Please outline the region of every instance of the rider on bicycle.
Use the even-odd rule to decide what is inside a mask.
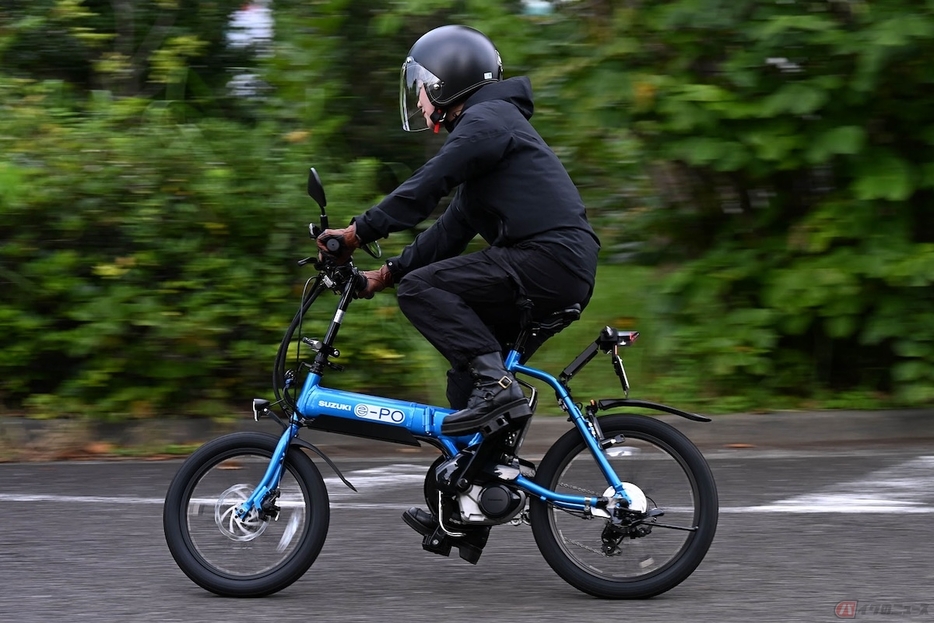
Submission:
[[[358,296],[369,298],[386,287],[396,285],[399,308],[422,335],[451,363],[446,394],[454,412],[442,423],[442,434],[472,434],[505,413],[513,420],[532,414],[522,391],[502,362],[509,343],[517,336],[523,301],[531,301],[538,316],[579,304],[583,310],[592,295],[600,242],[587,220],[583,201],[561,162],[528,121],[533,111],[531,84],[527,77],[504,78],[499,52],[485,35],[468,27],[452,25],[430,30],[413,45],[402,67],[400,104],[404,131],[445,128],[449,135],[438,153],[381,202],[353,219],[346,229],[326,230],[319,238],[319,247],[326,254],[325,238],[338,235],[346,245],[341,261],[362,245],[416,225],[430,216],[442,198],[455,191],[449,207],[397,257],[390,258],[379,270],[363,271],[368,283]],[[469,242],[478,234],[490,245],[483,250],[462,255]],[[543,337],[525,347],[525,360],[541,345]]]

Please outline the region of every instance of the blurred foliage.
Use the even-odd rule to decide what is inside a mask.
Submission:
[[[639,393],[709,411],[780,407],[918,405],[934,403],[934,212],[934,123],[930,121],[934,76],[934,0],[832,0],[766,3],[740,0],[563,1],[533,15],[519,1],[469,0],[331,0],[274,2],[275,37],[246,48],[228,46],[229,17],[240,4],[186,0],[11,0],[0,21],[0,406],[40,416],[147,417],[171,411],[218,416],[233,402],[268,394],[273,353],[310,273],[295,261],[314,252],[304,225],[318,213],[303,191],[307,166],[316,166],[324,179],[332,224],[341,224],[371,205],[431,155],[445,138],[399,130],[397,73],[412,42],[433,26],[462,22],[485,31],[499,46],[508,76],[528,74],[536,91],[535,126],[560,156],[583,194],[605,250],[594,303],[580,322],[547,345],[536,358],[555,371],[577,354],[603,324],[636,322],[652,331],[634,370]],[[344,322],[340,346],[347,373],[331,377],[337,386],[442,403],[444,363],[385,296],[357,306]],[[302,334],[320,336],[331,312],[315,310]],[[412,232],[384,240],[386,256],[399,251]],[[582,388],[616,393],[613,378]],[[625,261],[652,267],[618,271],[607,263]]]
[[[926,110],[934,68],[920,60],[934,52],[934,2],[818,2],[772,3],[695,0],[659,3],[626,11],[622,33],[651,43],[626,60],[628,70],[635,76],[630,126],[640,139],[662,206],[642,222],[657,244],[657,261],[671,264],[662,313],[669,321],[667,350],[681,373],[693,375],[712,396],[751,386],[760,394],[809,398],[857,389],[890,397],[898,404],[930,404],[934,399],[934,310],[934,215],[930,208],[934,183],[934,127]]]
[[[227,36],[231,11],[241,6],[236,2],[183,0],[6,0],[0,30],[0,52],[4,73],[15,77],[61,81],[76,89],[80,97],[90,90],[106,90],[118,97],[171,98],[195,111],[225,112],[229,115],[241,103],[227,92],[226,85],[236,69],[243,70],[255,64],[255,49],[227,45]]]

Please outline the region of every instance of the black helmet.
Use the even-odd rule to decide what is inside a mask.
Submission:
[[[482,86],[502,79],[503,71],[499,54],[492,42],[482,33],[467,26],[449,25],[434,29],[423,35],[412,47],[402,68],[401,79],[400,106],[404,131],[419,131],[428,128],[417,122],[410,128],[410,121],[420,115],[419,94],[423,86],[429,102],[436,107],[443,109],[461,102]]]

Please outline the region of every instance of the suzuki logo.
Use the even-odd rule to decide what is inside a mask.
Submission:
[[[352,406],[335,402],[321,400],[318,402],[318,406],[328,408],[345,411],[352,411]]]

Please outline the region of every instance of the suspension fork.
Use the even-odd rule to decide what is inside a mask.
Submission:
[[[263,503],[270,493],[278,489],[284,468],[286,458],[291,440],[297,437],[300,426],[293,420],[283,432],[274,451],[264,475],[248,499],[243,502],[236,511],[239,518],[244,520],[252,511],[263,512]]]
[[[241,504],[236,511],[239,518],[243,519],[253,511],[263,512],[263,503],[269,494],[278,488],[284,468],[285,461],[291,441],[296,438],[301,427],[301,416],[296,413],[291,416],[288,426],[283,431],[263,478],[248,499]],[[347,309],[351,302],[356,284],[355,274],[345,283],[337,309],[328,328],[322,345],[310,367],[311,373],[320,375],[326,365],[330,365],[328,359],[334,353],[333,345]],[[329,282],[322,282],[325,286],[329,286]]]

